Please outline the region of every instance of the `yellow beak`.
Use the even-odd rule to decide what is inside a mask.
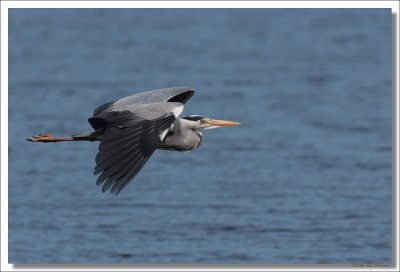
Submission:
[[[216,126],[236,126],[240,124],[241,123],[231,121],[221,120],[211,119],[207,119],[206,122],[208,124]]]

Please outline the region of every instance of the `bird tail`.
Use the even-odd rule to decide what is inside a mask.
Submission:
[[[99,137],[102,131],[103,130],[90,130],[88,131],[87,131],[79,133],[72,135],[73,140],[76,141],[99,141],[100,139]]]

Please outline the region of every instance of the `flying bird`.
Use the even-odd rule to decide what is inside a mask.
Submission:
[[[100,141],[98,152],[95,159],[96,163],[94,174],[99,175],[96,182],[98,186],[102,185],[102,191],[106,192],[111,187],[111,193],[117,194],[136,176],[156,149],[185,152],[192,151],[199,147],[202,142],[202,130],[215,128],[223,126],[236,126],[240,123],[230,121],[218,120],[196,115],[179,118],[184,108],[184,104],[194,95],[194,89],[183,87],[173,87],[135,94],[103,105],[95,109],[92,117],[88,119],[92,129],[88,131],[72,135],[71,137],[55,137],[49,134],[41,134],[25,139],[32,142],[41,142],[45,143],[71,141]]]

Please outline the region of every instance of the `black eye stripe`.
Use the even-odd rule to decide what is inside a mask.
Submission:
[[[186,116],[188,117],[183,117],[183,119],[194,121],[197,121],[203,119],[203,117],[201,116]]]

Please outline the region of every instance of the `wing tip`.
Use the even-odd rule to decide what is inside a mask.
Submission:
[[[195,91],[195,89],[194,88],[182,87],[172,87],[164,90],[177,90],[177,92],[168,99],[167,102],[178,102],[184,104],[194,95]]]
[[[96,161],[97,165],[94,169],[94,174],[102,172],[95,183],[99,186],[103,185],[101,191],[104,193],[110,189],[112,194],[117,195],[131,182],[143,167],[147,161],[154,152],[161,141],[159,138],[159,134],[170,126],[174,122],[175,118],[173,114],[170,113],[166,115],[153,120],[143,120],[142,128],[144,132],[136,135],[134,138],[144,142],[137,148],[136,140],[133,146],[124,143],[132,143],[132,139],[123,137],[126,133],[121,134],[121,130],[116,130],[112,133],[109,134],[105,133],[99,146],[99,152],[96,157]],[[116,151],[113,147],[114,152],[110,153],[110,146],[107,145],[108,142],[113,142],[119,137],[125,138],[123,139],[124,148],[127,147],[129,148],[125,151],[129,153],[126,157],[115,157],[117,149]],[[111,162],[108,164],[103,164],[104,159]],[[183,105],[176,107],[183,109]],[[120,158],[122,162],[122,166],[120,163]]]

